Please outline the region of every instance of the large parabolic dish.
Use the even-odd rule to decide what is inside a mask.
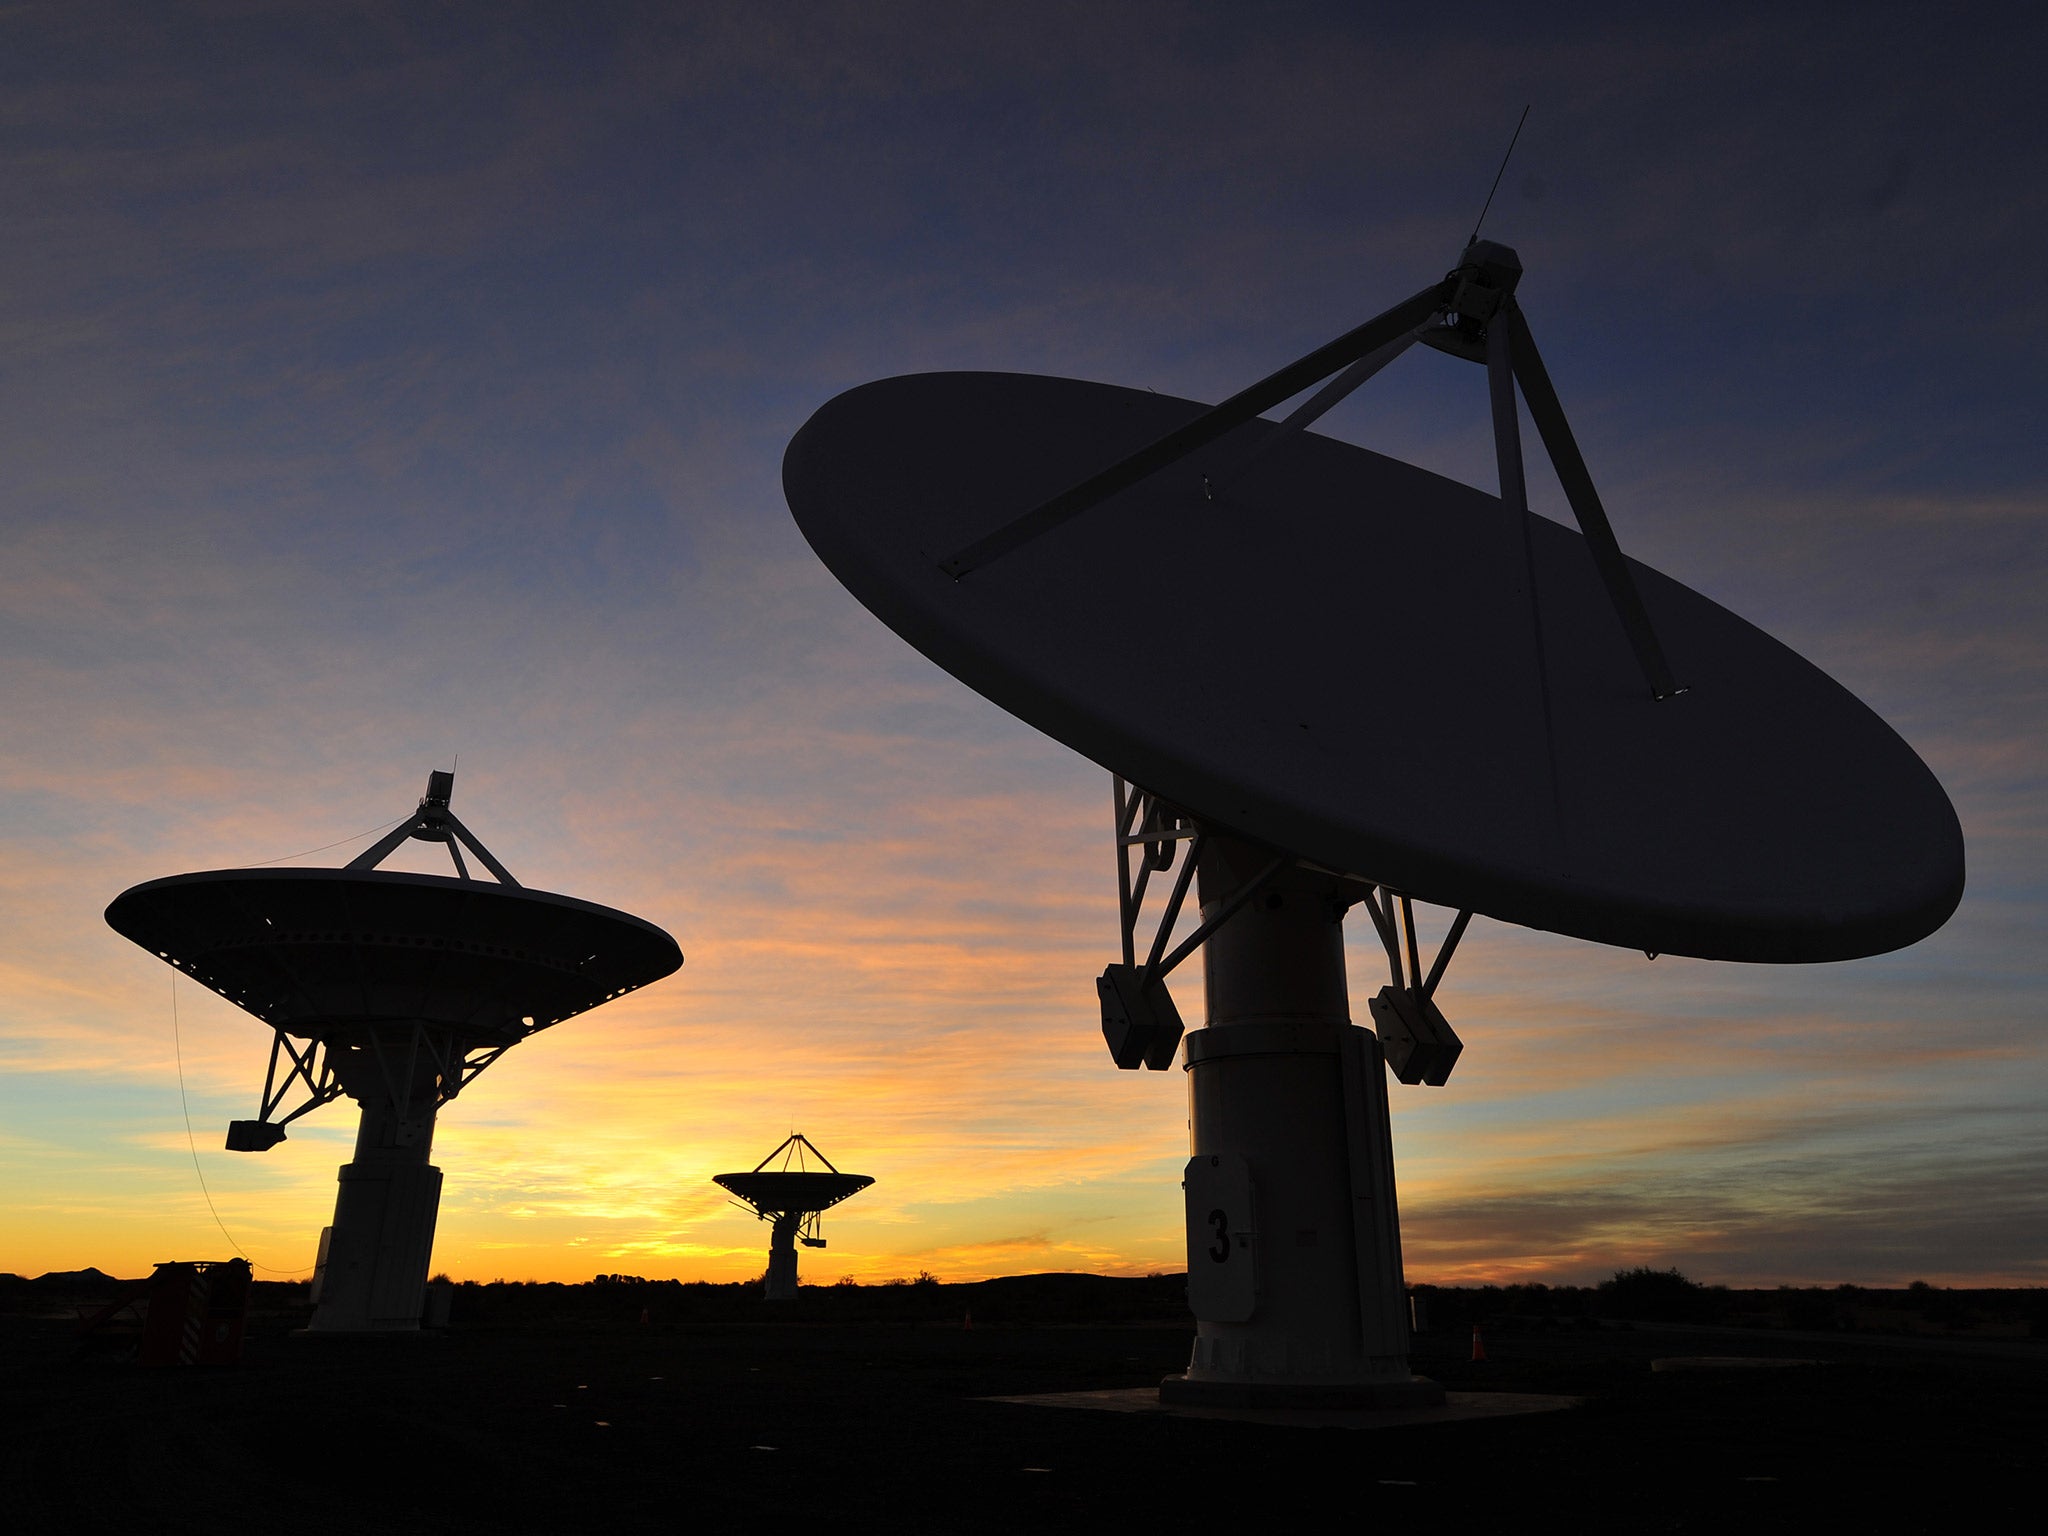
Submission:
[[[460,878],[381,870],[282,868],[195,872],[146,882],[119,895],[106,911],[109,925],[264,1022],[301,1037],[331,1036],[352,1020],[418,1019],[459,1030],[469,1038],[516,1041],[674,971],[682,961],[673,938],[654,925],[626,913],[563,895]]]
[[[1720,605],[1624,555],[1515,295],[1523,269],[1511,248],[1474,237],[1449,275],[1216,406],[1098,383],[996,372],[885,378],[825,403],[785,453],[784,492],[801,530],[842,584],[897,633],[969,686],[1113,772],[1122,956],[1097,979],[1103,1036],[1118,1067],[1166,1069],[1185,1039],[1191,1154],[1183,1173],[1190,1303],[1199,1325],[1188,1371],[1161,1384],[1169,1401],[1390,1406],[1442,1401],[1442,1389],[1411,1374],[1386,1077],[1442,1087],[1463,1047],[1433,997],[1473,914],[1647,952],[1769,963],[1847,960],[1906,946],[1938,928],[1958,905],[1965,875],[1960,825],[1939,783],[1900,736],[1825,673]],[[1500,492],[1495,496],[1308,430],[1312,421],[1418,342],[1484,366]],[[1371,1031],[1352,1023],[1342,924],[1361,905],[1373,916],[1393,981],[1370,1001]],[[1525,404],[1578,525],[1576,533],[1528,512],[1520,410]],[[1207,1027],[1186,1035],[1166,976],[1200,946]],[[1412,907],[1419,899],[1457,913],[1425,971]],[[1147,954],[1137,926],[1152,877],[1170,890]],[[1174,943],[1191,887],[1201,921]],[[1313,389],[1283,421],[1261,415]]]
[[[256,1119],[229,1123],[228,1149],[263,1153],[287,1139],[287,1125],[346,1094],[361,1106],[354,1160],[340,1170],[334,1222],[323,1234],[314,1276],[314,1332],[406,1332],[419,1327],[441,1191],[441,1172],[429,1162],[438,1114],[510,1047],[543,1030],[675,972],[684,960],[673,938],[652,923],[609,907],[522,886],[451,810],[454,774],[436,771],[416,809],[345,868],[257,868],[202,871],[147,881],[119,894],[105,915],[114,930],[271,1027],[272,1046]],[[450,854],[453,877],[380,870],[376,865],[411,839],[441,844]],[[460,850],[465,845],[494,878],[474,879]]]
[[[1822,671],[1723,607],[1636,561],[1632,571],[1687,694],[1660,701],[1646,693],[1581,534],[1529,513],[1552,728],[1519,594],[1521,541],[1497,497],[1352,445],[1304,431],[1211,499],[1203,486],[1252,456],[1274,425],[1259,420],[958,581],[939,568],[948,553],[1209,408],[1183,399],[1096,383],[994,372],[886,378],[828,401],[793,438],[783,463],[787,498],[804,536],[843,584],[892,629],[978,692],[1112,771],[1247,838],[1455,909],[1627,948],[1733,961],[1843,960],[1906,946],[1940,926],[1961,899],[1964,845],[1955,813],[1933,775],[1890,726]]]
[[[714,1175],[714,1181],[765,1217],[826,1211],[875,1182],[870,1176],[813,1171],[757,1171]]]

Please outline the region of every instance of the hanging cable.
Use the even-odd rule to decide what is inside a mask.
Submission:
[[[189,1106],[182,1066],[182,1047],[176,993],[177,969],[171,970],[171,995],[174,1038],[174,1051],[188,1146],[203,1197],[216,1224],[231,1247],[254,1268],[300,1280],[307,1276],[296,1270],[275,1268],[255,1261],[225,1227],[212,1200],[196,1150],[196,1143],[190,1119]]]
[[[380,833],[387,832],[418,813],[414,812],[359,833],[319,847],[241,866],[245,868],[263,867],[305,857],[349,844]]]

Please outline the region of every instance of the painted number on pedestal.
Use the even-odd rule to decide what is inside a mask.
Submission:
[[[1251,1317],[1256,1305],[1256,1237],[1251,1170],[1245,1158],[1233,1153],[1203,1153],[1188,1160],[1184,1173],[1188,1246],[1189,1302],[1198,1320],[1218,1322],[1243,1321]]]

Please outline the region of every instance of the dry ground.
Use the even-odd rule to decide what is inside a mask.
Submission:
[[[63,1318],[0,1317],[0,1428],[9,1530],[36,1532],[490,1533],[872,1528],[907,1531],[1263,1530],[1328,1524],[1311,1514],[1337,1500],[1351,1518],[1442,1530],[1981,1530],[2032,1527],[2048,1462],[2048,1354],[2029,1342],[2006,1347],[1611,1327],[1490,1333],[1487,1363],[1472,1364],[1463,1331],[1418,1339],[1417,1366],[1455,1389],[1580,1393],[1586,1406],[1543,1416],[1382,1430],[1300,1429],[987,1403],[982,1396],[1149,1384],[1185,1362],[1189,1331],[1172,1323],[1072,1326],[786,1321],[689,1325],[631,1318],[534,1325],[483,1322],[409,1340],[326,1340],[292,1336],[290,1315],[259,1317],[240,1369],[146,1371],[105,1356],[80,1356]],[[1815,1357],[1823,1363],[1786,1369],[1652,1372],[1656,1357],[1762,1354]]]

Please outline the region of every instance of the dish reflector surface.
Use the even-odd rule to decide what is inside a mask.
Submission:
[[[757,1171],[715,1175],[713,1181],[764,1214],[816,1212],[826,1210],[872,1184],[873,1178],[865,1175],[804,1171]]]
[[[119,895],[105,912],[109,925],[269,1024],[301,1036],[321,1036],[353,1022],[414,1018],[476,1035],[514,1040],[677,971],[683,956],[668,933],[630,914],[562,895],[474,880],[375,870],[287,868],[198,872],[146,882]]]
[[[1652,701],[1579,533],[1531,517],[1550,723],[1526,605],[1520,534],[1498,498],[1355,446],[1304,432],[1210,499],[1203,478],[1225,479],[1274,426],[1257,421],[956,582],[938,568],[957,549],[1204,410],[1198,403],[1115,386],[1012,374],[954,373],[883,379],[828,401],[797,434],[784,457],[785,496],[807,540],[842,583],[887,625],[970,687],[1069,746],[1216,827],[1451,908],[1624,947],[1718,959],[1787,962],[1847,959],[1906,946],[1940,926],[1961,899],[1964,847],[1955,813],[1931,771],[1881,719],[1826,674],[1736,615],[1636,561],[1629,564],[1686,695]]]

